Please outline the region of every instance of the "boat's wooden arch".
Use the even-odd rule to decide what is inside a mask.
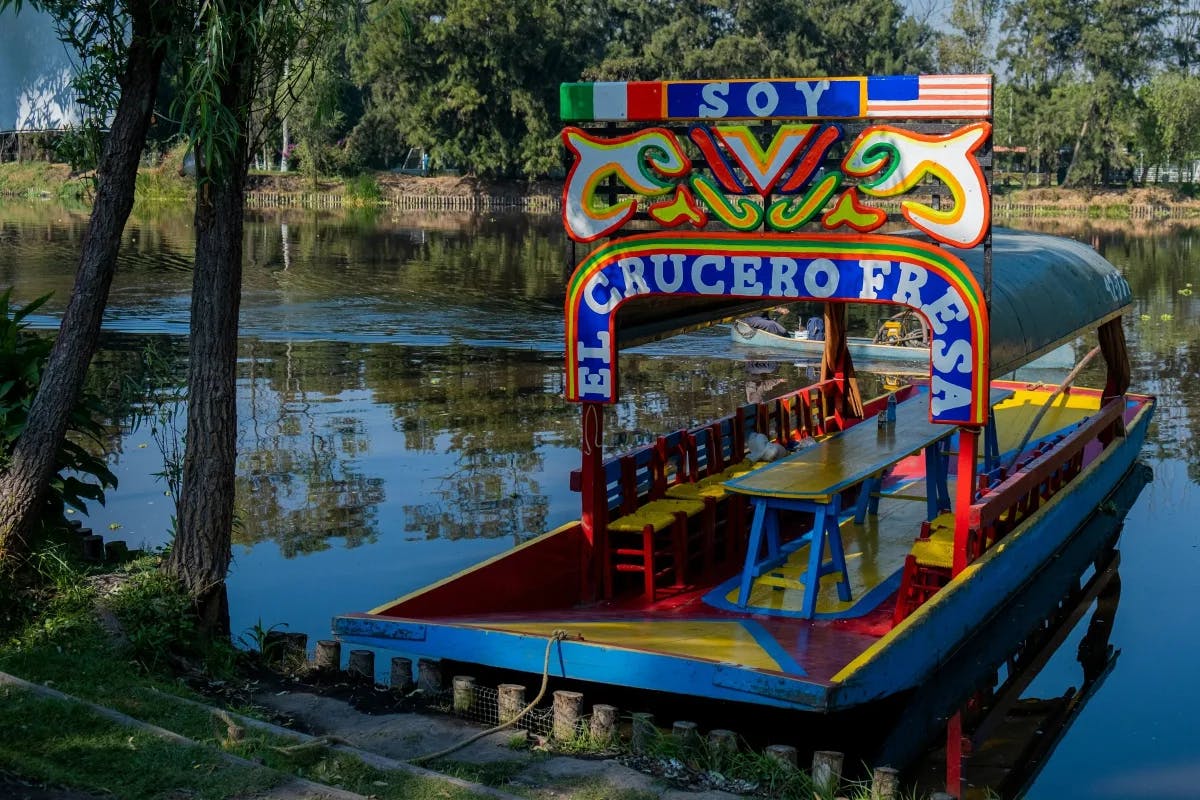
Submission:
[[[582,260],[568,283],[565,305],[566,399],[579,402],[613,403],[617,396],[617,313],[623,305],[640,300],[669,297],[771,301],[872,302],[907,306],[922,314],[932,327],[930,418],[938,423],[978,426],[986,423],[989,376],[989,323],[987,307],[977,279],[958,257],[939,247],[909,238],[884,235],[762,234],[752,237],[706,232],[665,232],[630,236],[608,242]]]

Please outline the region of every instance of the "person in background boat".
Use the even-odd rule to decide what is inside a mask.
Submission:
[[[740,321],[751,327],[777,335],[784,336],[788,335],[786,329],[780,321],[785,316],[790,312],[786,307],[781,306],[773,309],[766,316],[756,315],[743,318]]]
[[[746,388],[747,403],[759,403],[764,401],[767,392],[786,381],[786,379],[773,374],[778,369],[779,363],[775,361],[747,361],[746,366],[747,371]]]
[[[814,341],[824,341],[825,337],[825,326],[823,316],[811,316],[808,321],[805,328],[807,335],[807,339]]]

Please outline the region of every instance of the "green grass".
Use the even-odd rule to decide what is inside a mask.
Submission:
[[[211,749],[181,746],[107,720],[78,704],[40,698],[21,691],[0,689],[0,725],[6,733],[0,740],[0,768],[43,782],[67,785],[91,791],[109,792],[124,800],[151,800],[186,795],[204,800],[237,796],[264,790],[279,783],[281,776],[264,770],[225,763]]]
[[[29,199],[51,198],[67,202],[80,202],[91,195],[92,185],[90,179],[70,176],[69,166],[62,164],[54,164],[43,161],[0,163],[0,197],[5,196]]]
[[[228,727],[205,709],[175,700],[174,696],[205,701],[171,673],[165,653],[181,654],[216,679],[236,680],[237,657],[228,645],[201,650],[187,618],[186,603],[159,574],[151,557],[127,566],[131,574],[123,589],[103,602],[118,618],[131,643],[118,646],[99,625],[93,612],[96,596],[85,580],[86,572],[51,549],[35,557],[40,584],[29,590],[0,586],[0,599],[23,598],[23,604],[6,604],[7,609],[20,608],[25,617],[19,626],[11,618],[0,639],[0,670],[115,710],[197,741],[264,764],[268,768],[387,800],[466,800],[477,795],[442,781],[369,767],[355,757],[322,747],[295,748],[295,740],[248,728],[239,741],[229,741]],[[280,776],[265,769],[238,768],[222,762],[212,749],[174,744],[106,720],[77,704],[39,698],[20,691],[0,689],[0,769],[28,779],[94,791],[108,791],[123,799],[245,796],[279,782]]]

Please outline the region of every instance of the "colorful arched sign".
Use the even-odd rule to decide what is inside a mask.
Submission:
[[[941,248],[905,237],[874,235],[764,233],[755,235],[699,232],[662,232],[626,237],[598,247],[580,263],[569,283],[565,303],[567,364],[566,399],[612,404],[617,396],[616,313],[624,303],[656,295],[718,297],[748,299],[877,302],[909,307],[924,315],[932,330],[930,416],[934,422],[974,425],[985,424],[988,379],[988,320],[983,295],[972,273],[961,261]]]

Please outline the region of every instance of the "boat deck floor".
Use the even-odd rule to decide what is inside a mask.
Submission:
[[[853,600],[844,603],[838,599],[834,576],[826,576],[819,589],[815,620],[800,618],[803,590],[771,586],[757,579],[745,609],[736,605],[739,576],[727,574],[712,584],[686,586],[649,604],[641,596],[613,603],[531,613],[495,613],[445,619],[453,624],[545,636],[561,629],[588,642],[690,658],[729,663],[826,682],[892,627],[894,603],[904,561],[926,515],[926,502],[881,499],[878,516],[868,516],[864,525],[854,523],[852,509],[843,516],[841,529]],[[994,408],[1001,454],[1016,448],[1051,390],[1020,390]],[[1078,423],[1099,406],[1095,395],[1061,396],[1039,423],[1033,441]],[[883,492],[919,497],[925,494],[924,459],[919,455],[900,461],[883,484]],[[781,567],[767,573],[800,580],[808,559],[808,545],[801,545]]]

